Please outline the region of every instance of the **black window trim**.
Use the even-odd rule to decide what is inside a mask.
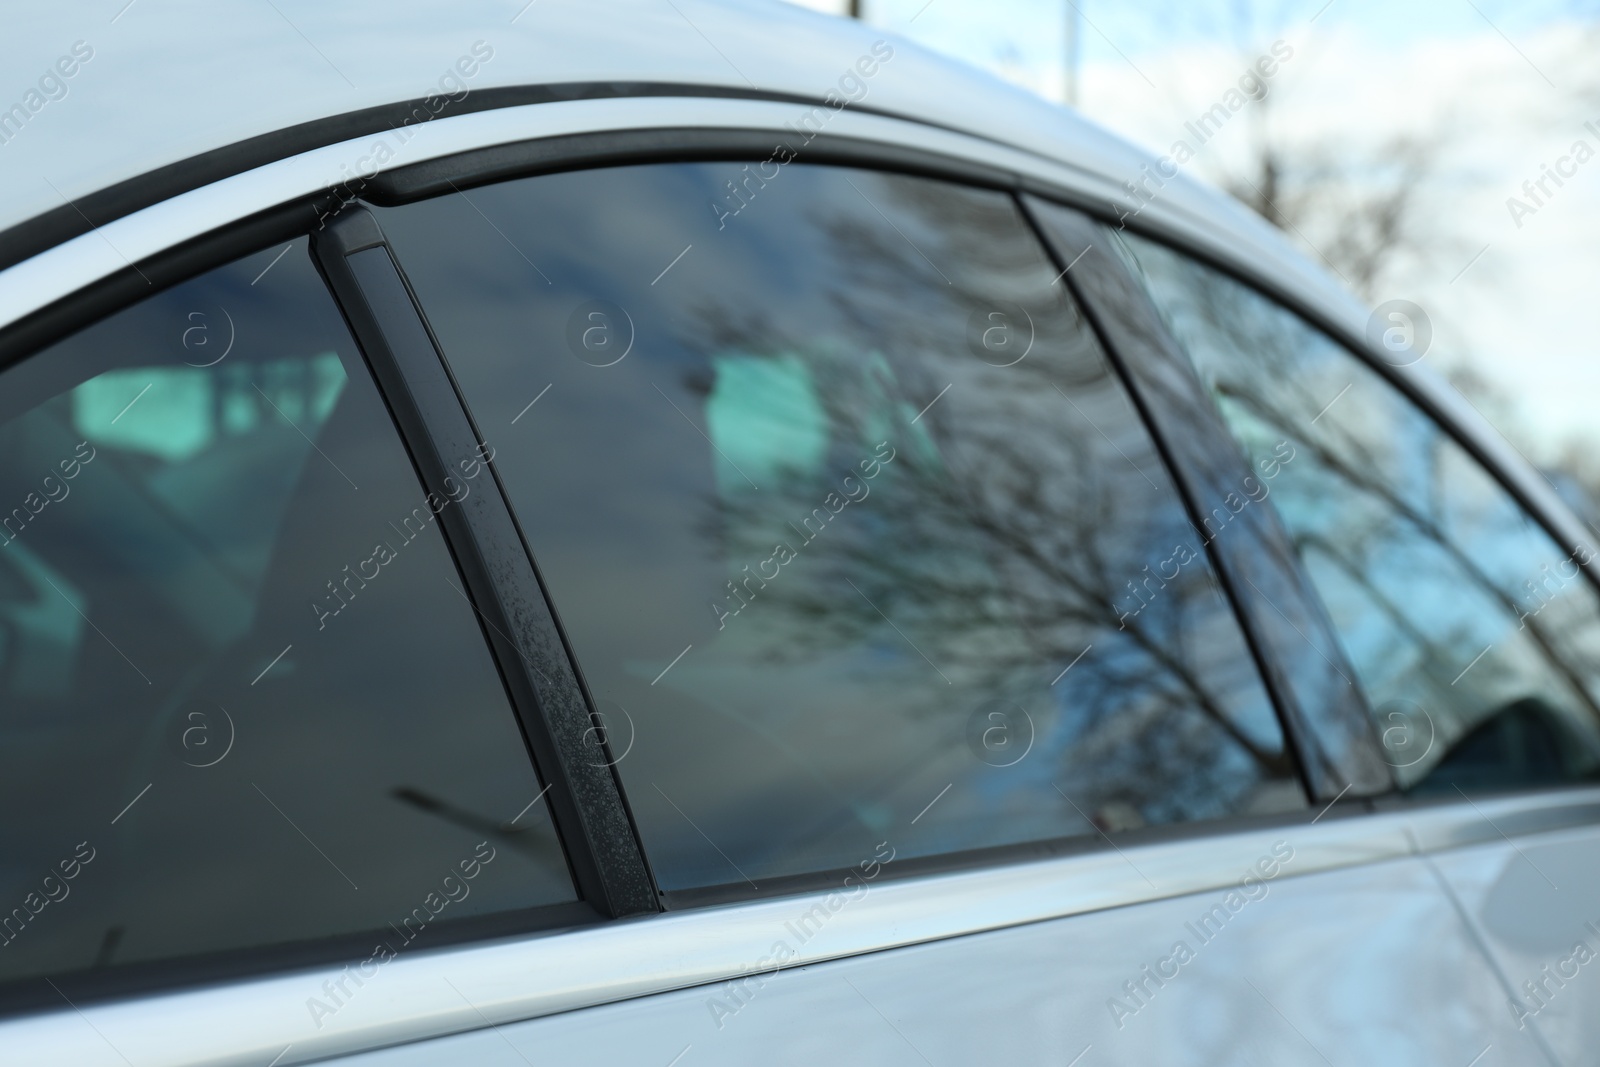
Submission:
[[[51,344],[148,297],[239,258],[309,235],[317,223],[315,197],[302,197],[250,215],[111,273],[0,328],[0,372],[27,358]]]
[[[495,492],[478,492],[440,513],[440,521],[509,691],[535,765],[547,789],[549,806],[581,897],[607,919],[658,912],[656,892],[589,697],[578,682],[576,666],[492,459],[492,444],[474,424],[437,341],[375,219],[363,206],[348,208],[311,238],[312,255],[360,346],[407,444],[424,486],[443,494],[458,460],[486,454]]]

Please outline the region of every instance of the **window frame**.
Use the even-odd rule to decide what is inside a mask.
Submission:
[[[1530,461],[1526,472],[1518,472],[1497,449],[1488,435],[1467,427],[1434,392],[1403,368],[1389,363],[1369,345],[1368,340],[1264,272],[1257,271],[1171,229],[1139,220],[1118,221],[1112,213],[1099,213],[1101,222],[1121,225],[1140,236],[1225,275],[1252,290],[1341,346],[1417,407],[1424,416],[1471,457],[1559,547],[1571,553],[1577,546],[1572,535],[1581,535],[1581,522],[1552,490],[1545,498],[1535,480],[1523,474],[1540,475]],[[1600,554],[1587,564],[1578,564],[1595,590],[1600,593]],[[1483,427],[1498,434],[1485,418]],[[1501,439],[1507,449],[1515,451],[1514,445]]]
[[[409,309],[391,305],[375,315],[340,259],[385,244],[370,222],[362,234],[358,201],[329,220],[327,196],[313,194],[252,215],[109,277],[0,330],[0,367],[9,366],[51,342],[152,293],[275,242],[313,234],[313,256],[362,351],[415,465],[440,477],[441,425],[404,397],[408,382],[383,336],[405,314],[416,314],[438,354],[437,342],[412,296]],[[610,770],[610,784],[579,802],[564,774],[575,762],[570,737],[562,755],[541,712],[526,665],[502,632],[504,590],[473,540],[483,535],[483,521],[457,516],[443,530],[489,644],[525,731],[539,732],[537,771],[550,788],[551,808],[564,808],[556,823],[585,903],[548,923],[529,923],[525,916],[492,932],[526,932],[557,925],[792,894],[835,883],[844,869],[779,879],[758,894],[722,885],[663,894],[655,889],[623,791]],[[774,130],[666,127],[535,138],[473,148],[380,173],[364,190],[362,199],[384,208],[513,179],[606,166],[699,161],[759,162],[769,154]],[[1064,269],[1069,260],[1027,203],[1032,195],[1105,225],[1115,221],[1115,207],[1073,189],[1008,169],[929,150],[823,133],[806,147],[805,161],[860,166],[1006,192],[1017,203],[1036,240],[1057,263],[1163,456],[1166,469],[1192,518],[1198,494],[1194,479],[1175,462],[1160,414],[1151,411],[1137,380],[1140,353],[1125,331],[1108,325],[1104,298]],[[1377,367],[1489,471],[1549,531],[1552,526],[1485,454],[1380,359],[1288,290],[1269,286],[1171,228],[1137,219],[1133,229],[1252,286]],[[893,876],[907,878],[1099,851],[1103,845],[1094,838],[1063,838],[932,856],[902,866]],[[1212,544],[1207,551],[1241,626],[1304,781],[1315,739],[1309,727],[1287,714],[1274,658],[1252,635],[1251,609],[1240,602],[1234,577]],[[559,626],[557,611],[537,577],[537,565],[496,476],[495,506],[510,518],[548,618],[543,633],[562,647],[590,724],[597,722],[587,684]],[[1180,824],[1118,835],[1125,842],[1178,840],[1301,821],[1299,815],[1232,818]],[[594,856],[615,847],[639,860],[630,875],[602,875]],[[595,841],[584,825],[599,806],[624,813],[625,836],[613,817],[604,841]],[[292,953],[270,953],[297,963],[338,955],[326,938]],[[431,399],[466,410],[446,370],[447,386]],[[1312,801],[1327,799],[1339,790],[1308,781]],[[659,905],[641,908],[640,887],[647,884]],[[254,950],[226,952],[246,970]],[[1107,255],[1099,269],[1126,272],[1126,267]],[[1152,304],[1147,325],[1167,335]],[[211,960],[203,969],[208,976],[232,970]],[[389,258],[409,293],[402,266],[390,251]],[[1240,536],[1237,551],[1248,552],[1257,542]],[[462,936],[461,940],[481,939],[490,926]],[[516,564],[516,554],[500,552],[502,561]],[[183,963],[151,967],[182,971]]]

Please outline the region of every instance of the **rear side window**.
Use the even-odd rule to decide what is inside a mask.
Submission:
[[[380,215],[486,436],[591,688],[657,878],[667,891],[722,885],[764,888],[770,880],[873,862],[1303,806],[1277,720],[1182,507],[1127,397],[1009,196],[920,179],[793,163],[762,185],[737,164],[640,166],[526,179],[390,210]]]
[[[1234,435],[1251,457],[1269,457],[1278,441],[1290,440],[1295,454],[1273,486],[1272,500],[1289,528],[1370,700],[1387,757],[1404,788],[1422,793],[1504,789],[1594,780],[1600,768],[1600,600],[1579,567],[1589,553],[1565,553],[1485,469],[1402,393],[1350,352],[1251,289],[1150,241],[1127,238],[1163,315],[1208,382]]]
[[[0,834],[0,978],[51,974],[370,932],[354,949],[368,974],[459,919],[573,900],[566,864],[542,805],[525,810],[540,791],[521,734],[422,487],[376,390],[301,242],[226,266],[143,301],[0,374],[0,784],[8,814]],[[308,989],[331,1012],[341,999]]]

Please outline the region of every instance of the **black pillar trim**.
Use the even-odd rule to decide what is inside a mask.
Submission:
[[[475,427],[439,346],[377,222],[365,206],[350,205],[311,239],[314,258],[338,301],[389,406],[426,489],[444,498],[464,483],[462,465],[488,458],[492,478],[474,480],[469,494],[439,511],[439,523],[466,582],[466,593],[481,618],[520,722],[582,899],[608,918],[660,911],[658,897],[608,756],[603,733],[582,691],[572,659],[492,461],[492,446]]]
[[[1322,801],[1384,794],[1395,789],[1391,769],[1383,759],[1367,701],[1318,597],[1304,572],[1293,542],[1266,496],[1235,511],[1224,502],[1230,497],[1245,500],[1245,478],[1261,479],[1246,462],[1189,359],[1169,333],[1143,285],[1113,247],[1111,231],[1077,211],[1051,203],[1047,222],[1029,194],[1018,199],[1101,341],[1147,425],[1232,604],[1298,761],[1311,800]],[[1214,508],[1223,508],[1229,522],[1207,539]]]

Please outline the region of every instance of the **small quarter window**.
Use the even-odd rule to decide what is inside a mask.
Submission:
[[[1283,462],[1271,498],[1291,533],[1370,701],[1386,757],[1409,792],[1447,794],[1593,781],[1600,768],[1600,599],[1580,567],[1592,550],[1566,553],[1459,444],[1381,375],[1326,336],[1248,287],[1152,242],[1128,237],[1153,297],[1207,382],[1236,438],[1253,459],[1271,460],[1278,442],[1289,441],[1294,459]]]

